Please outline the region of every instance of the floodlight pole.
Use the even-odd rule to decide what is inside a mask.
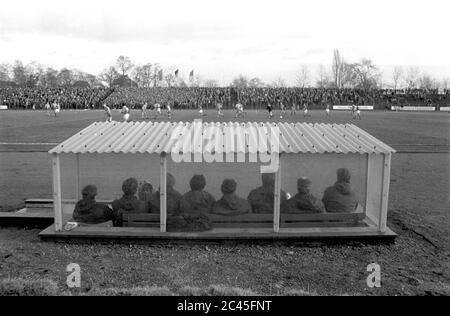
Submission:
[[[52,165],[53,187],[53,197],[54,219],[55,231],[62,231],[62,214],[61,191],[61,179],[60,164],[60,160],[58,154],[52,154]]]
[[[160,157],[160,231],[162,232],[166,232],[167,214],[167,158],[165,153],[162,153]]]

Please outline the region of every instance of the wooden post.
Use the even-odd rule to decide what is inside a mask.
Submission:
[[[385,232],[386,230],[387,215],[388,207],[389,190],[390,180],[391,156],[391,153],[383,154],[383,168],[382,187],[381,206],[381,210],[379,220],[379,232]]]
[[[62,231],[62,221],[61,188],[61,181],[60,164],[60,160],[58,154],[52,154],[52,164],[53,186],[53,195],[54,217],[55,231]]]
[[[279,232],[280,222],[280,217],[281,189],[281,157],[279,156],[278,162],[279,160],[277,172],[275,174],[275,178],[274,199],[274,219],[273,224],[274,232],[277,233]]]
[[[166,232],[167,214],[167,179],[166,181],[167,175],[167,163],[166,154],[162,152],[160,160],[160,231],[162,232]]]
[[[364,214],[367,214],[367,211],[370,206],[369,205],[369,192],[371,191],[369,186],[371,182],[370,182],[372,178],[372,171],[373,157],[371,154],[367,154],[367,160],[366,177],[365,196]]]
[[[77,152],[76,157],[76,173],[75,177],[76,181],[76,187],[75,189],[76,191],[75,197],[76,203],[79,199],[80,201],[80,172],[79,159],[79,155]]]

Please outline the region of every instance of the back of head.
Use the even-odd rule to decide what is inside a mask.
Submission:
[[[222,184],[221,186],[221,190],[223,194],[231,194],[235,192],[236,190],[237,184],[235,180],[231,179],[225,179]]]
[[[167,173],[166,180],[167,187],[172,187],[174,186],[176,182],[174,177],[171,173]]]
[[[202,190],[205,188],[206,184],[206,180],[204,176],[202,175],[195,175],[191,178],[190,183],[191,190],[195,191]]]
[[[262,176],[262,182],[263,186],[274,186],[275,180],[275,174],[273,173],[263,173]]]
[[[350,171],[346,168],[341,168],[337,170],[337,181],[340,182],[346,183],[350,183],[351,175],[350,176]]]
[[[138,187],[138,181],[134,178],[129,178],[125,180],[122,185],[122,190],[125,195],[135,195],[136,192]]]
[[[307,193],[309,192],[309,188],[311,184],[311,182],[308,178],[304,177],[297,179],[297,188],[299,193]]]
[[[94,185],[87,185],[82,189],[82,193],[83,199],[94,199],[97,194],[97,187]]]

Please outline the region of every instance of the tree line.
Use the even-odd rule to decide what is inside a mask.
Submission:
[[[135,64],[128,56],[119,56],[113,65],[108,66],[97,75],[92,74],[76,69],[63,68],[59,70],[34,62],[24,65],[19,59],[12,64],[0,63],[0,86],[39,87],[101,87],[105,86],[140,87],[219,87],[217,80],[203,79],[198,75],[193,76],[193,70],[187,80],[178,75],[178,70],[173,67],[164,68],[158,63]],[[371,59],[364,58],[357,62],[347,62],[337,48],[333,54],[332,63],[330,69],[322,65],[315,70],[315,76],[310,66],[304,65],[299,67],[294,86],[304,88],[308,87],[325,88],[351,88],[365,90],[388,88],[396,90],[401,88],[435,90],[440,88],[446,90],[450,89],[450,78],[443,79],[441,82],[427,74],[421,72],[418,67],[405,67],[397,66],[393,67],[390,84],[383,83],[381,72]],[[289,86],[284,79],[280,77],[272,82],[267,83],[257,77],[249,77],[241,74],[232,80],[229,86],[240,88],[285,87]]]

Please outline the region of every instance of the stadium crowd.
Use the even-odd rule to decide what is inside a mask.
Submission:
[[[8,87],[6,88],[0,88],[0,103],[7,106],[11,109],[44,109],[46,103],[51,103],[55,102],[59,103],[62,109],[84,109],[101,106],[99,102],[103,101],[107,94],[109,94],[112,90],[105,88],[51,88],[35,87],[31,88],[15,87]]]
[[[246,108],[265,108],[268,102],[275,106],[282,101],[286,107],[294,104],[300,106],[306,103],[311,109],[322,108],[326,105],[346,105],[350,104],[361,105],[374,105],[378,108],[386,108],[392,105],[400,105],[442,106],[450,104],[450,90],[443,91],[418,89],[402,90],[380,89],[369,90],[316,88],[229,88],[190,87],[152,88],[130,88],[116,87],[111,89],[103,88],[49,88],[37,87],[31,88],[9,87],[0,89],[0,103],[11,109],[43,109],[46,103],[56,101],[60,104],[62,109],[76,109],[101,108],[102,103],[106,102],[111,108],[118,108],[125,105],[132,109],[141,107],[146,102],[151,105],[156,103],[169,104],[175,109],[183,109],[196,108],[200,106],[204,108],[215,108],[217,103],[221,103],[224,108],[230,108],[238,102],[244,104]]]

